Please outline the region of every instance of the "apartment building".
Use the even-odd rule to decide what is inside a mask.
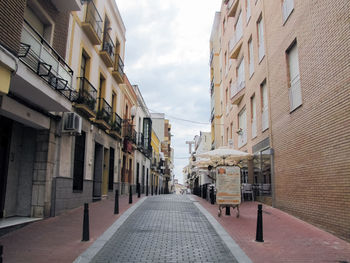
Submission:
[[[82,8],[80,1],[47,1],[21,0],[19,1],[1,1],[0,6],[0,50],[1,54],[0,73],[1,86],[0,103],[0,138],[1,143],[0,166],[0,217],[40,217],[49,216],[55,213],[55,202],[53,193],[55,186],[57,152],[59,147],[59,137],[62,132],[62,121],[64,113],[73,111],[72,105],[74,89],[73,80],[73,71],[67,61],[67,45],[69,22],[69,12],[78,11]]]
[[[151,171],[152,145],[151,146],[152,134],[152,123],[149,111],[140,91],[137,85],[133,85],[135,92],[137,96],[137,101],[135,121],[135,128],[137,133],[136,142],[137,147],[135,150],[135,154],[134,171],[136,171],[135,181],[134,183],[141,192],[142,193],[148,193],[151,189],[153,185],[153,179]]]
[[[350,143],[349,139],[350,107],[350,69],[347,58],[350,52],[350,34],[348,30],[348,17],[350,6],[348,1],[339,1],[335,4],[327,0],[317,1],[286,0],[280,1],[252,0],[231,0],[222,2],[220,14],[221,65],[215,70],[221,71],[224,112],[224,145],[230,145],[237,149],[255,154],[254,160],[244,165],[242,172],[242,181],[257,185],[258,200],[271,204],[309,222],[346,239],[350,238],[350,212],[344,209],[349,202],[350,172]]]
[[[156,131],[152,129],[152,137],[151,144],[153,153],[152,153],[151,174],[151,193],[160,194],[163,181],[163,177],[161,171],[162,162],[164,161],[161,152],[161,143],[158,136]]]

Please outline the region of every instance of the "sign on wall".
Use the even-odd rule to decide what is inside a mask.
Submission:
[[[241,203],[241,193],[240,172],[240,168],[236,166],[232,167],[233,166],[220,166],[216,168],[216,182],[217,194],[216,198],[217,204],[227,205],[231,204],[232,205],[237,205]]]

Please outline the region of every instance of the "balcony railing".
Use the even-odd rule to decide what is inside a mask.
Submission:
[[[101,43],[102,35],[102,27],[103,21],[93,1],[91,0],[85,0],[87,3],[87,8],[85,22],[86,23],[93,29],[93,34],[95,34],[95,36],[90,36],[90,40],[92,40],[93,44],[97,44]]]
[[[110,124],[112,119],[111,120],[112,114],[112,108],[107,102],[104,98],[98,98],[98,104],[97,119],[105,121],[106,124]]]
[[[78,78],[79,88],[78,95],[76,99],[73,101],[77,104],[82,104],[88,107],[92,112],[96,112],[97,91],[93,85],[85,78],[84,77],[80,77]]]
[[[122,128],[122,120],[120,116],[116,113],[114,112],[112,116],[112,118],[111,127],[112,131],[116,131],[119,134],[121,134]]]
[[[294,110],[302,104],[302,98],[300,80],[300,76],[298,75],[295,77],[290,82],[289,96],[290,102],[290,111],[292,111]]]
[[[20,60],[28,66],[33,71],[43,79],[54,89],[60,92],[69,99],[72,99],[71,90],[73,72],[71,68],[67,65],[65,61],[50,45],[25,19],[24,21],[24,25],[22,29],[20,50],[19,55]]]
[[[110,36],[106,31],[104,34],[104,36],[102,48],[101,52],[105,51],[107,53],[108,57],[104,59],[105,62],[108,67],[112,67],[114,65],[115,57],[115,46]]]
[[[136,140],[137,135],[136,131],[133,127],[133,125],[128,121],[130,120],[123,120],[123,131],[122,133],[123,137],[128,139],[134,143],[135,145],[137,141]]]
[[[143,133],[139,132],[137,134],[137,143],[136,143],[138,147],[142,149],[142,151],[145,147],[144,137]]]
[[[269,125],[268,114],[268,108],[265,108],[262,112],[262,131],[266,131],[264,130],[268,129]]]
[[[120,56],[118,54],[117,56],[118,60],[117,67],[118,68],[116,68],[119,73],[121,76],[122,78],[124,75],[124,64]]]

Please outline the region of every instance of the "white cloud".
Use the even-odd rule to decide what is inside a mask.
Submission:
[[[188,147],[184,142],[191,139],[201,131],[210,131],[210,125],[201,125],[180,121],[171,116],[202,122],[209,122],[210,107],[209,96],[209,37],[215,13],[220,8],[221,0],[133,0],[116,0],[117,4],[126,27],[126,42],[125,71],[132,84],[138,84],[148,106],[152,110],[165,113],[172,125],[172,145],[175,151],[175,157],[188,157]],[[175,159],[175,174],[182,182],[182,169],[189,161],[185,159]]]

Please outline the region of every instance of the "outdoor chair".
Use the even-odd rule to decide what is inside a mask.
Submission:
[[[265,195],[263,194],[269,195],[270,193],[271,184],[262,184],[261,188],[260,189],[260,195]]]
[[[254,201],[254,192],[252,188],[252,185],[247,183],[243,183],[245,184],[242,184],[242,201],[244,201],[244,194],[251,194],[251,200]]]

